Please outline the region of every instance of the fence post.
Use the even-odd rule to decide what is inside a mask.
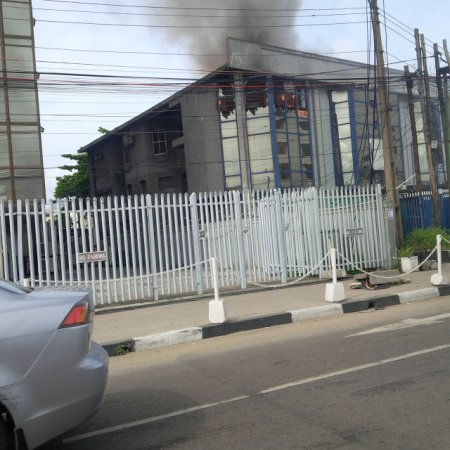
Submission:
[[[200,230],[199,229],[198,219],[197,202],[197,197],[196,193],[192,193],[189,199],[190,203],[191,213],[192,238],[194,253],[195,266],[195,270],[197,277],[197,294],[203,294],[203,284],[201,260]]]
[[[159,288],[157,284],[157,280],[156,273],[157,275],[156,253],[155,236],[154,223],[154,219],[152,210],[153,206],[151,197],[148,193],[146,196],[146,205],[148,225],[149,229],[145,231],[149,233],[148,234],[150,259],[151,270],[151,274],[148,281],[151,285],[152,297],[155,301],[159,299]],[[156,214],[158,213],[156,210]]]
[[[218,278],[217,271],[217,260],[216,256],[211,258],[212,279],[214,290],[214,299],[209,302],[209,319],[210,323],[224,323],[227,319],[227,315],[223,299],[219,298]]]
[[[431,276],[431,280],[430,280],[433,285],[443,285],[448,284],[448,280],[442,273],[442,244],[441,246],[442,239],[442,235],[437,235],[436,238],[437,246],[437,250],[436,248],[437,255],[438,273]]]
[[[275,207],[277,219],[277,235],[279,256],[281,273],[281,283],[287,283],[287,260],[286,256],[285,233],[285,225],[282,210],[281,199],[281,195],[280,191],[275,191]]]
[[[337,283],[337,275],[336,252],[337,254],[336,248],[330,248],[330,255],[332,271],[332,283],[327,283],[326,288],[325,296],[325,300],[329,302],[339,302],[345,299],[345,292],[344,288],[343,283]]]
[[[241,283],[241,288],[246,290],[247,286],[247,280],[244,249],[243,237],[242,216],[240,196],[240,192],[235,190],[233,196],[234,198],[234,205],[236,225],[236,232],[238,252],[239,263]]]

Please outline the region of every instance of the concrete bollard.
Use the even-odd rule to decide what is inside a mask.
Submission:
[[[223,300],[219,298],[218,282],[217,269],[217,260],[214,256],[211,260],[212,270],[212,275],[214,290],[214,299],[209,302],[209,323],[222,323],[226,322],[227,318],[224,302]]]
[[[333,277],[332,279],[332,283],[327,283],[326,288],[325,296],[325,300],[329,302],[339,302],[345,299],[345,291],[343,283],[337,283],[336,255],[336,249],[333,247],[330,251],[330,255],[332,268],[332,273]]]
[[[437,286],[441,285],[445,285],[449,283],[447,277],[445,277],[442,273],[442,240],[442,236],[437,234],[436,238],[437,244],[437,250],[436,248],[437,255],[438,273],[432,275],[430,280],[433,285]]]

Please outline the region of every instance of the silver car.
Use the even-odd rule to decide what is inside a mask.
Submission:
[[[96,412],[102,403],[107,380],[108,356],[103,348],[91,340],[93,312],[93,304],[90,289],[45,288],[33,290],[0,280],[0,449],[35,448],[83,422]]]

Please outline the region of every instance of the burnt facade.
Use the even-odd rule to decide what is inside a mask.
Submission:
[[[91,196],[98,196],[146,193],[220,191],[228,189],[258,189],[383,183],[383,151],[377,94],[370,81],[375,69],[365,64],[257,44],[235,39],[228,39],[228,63],[218,70],[81,149],[88,153],[91,169]],[[410,128],[406,95],[401,72],[390,71],[391,85],[390,99],[396,173],[399,184],[413,175]],[[422,179],[426,185],[427,170],[425,158],[421,158]],[[443,161],[437,163],[440,180],[444,182]],[[419,152],[424,152],[423,136],[419,136]],[[441,155],[439,135],[437,130],[437,153]]]

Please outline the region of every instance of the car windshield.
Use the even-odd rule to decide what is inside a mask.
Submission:
[[[29,293],[33,291],[33,288],[27,287],[22,286],[22,285],[5,280],[0,280],[0,288],[2,288],[16,294],[21,293]]]

